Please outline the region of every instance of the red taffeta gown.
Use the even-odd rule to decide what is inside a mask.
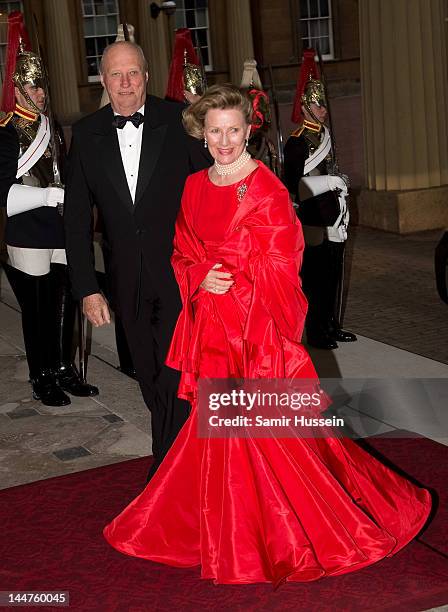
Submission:
[[[198,377],[311,378],[317,376],[307,353],[300,343],[307,306],[298,279],[303,242],[301,230],[287,193],[276,177],[261,164],[244,182],[222,188],[212,184],[205,170],[191,176],[186,185],[176,230],[173,264],[184,302],[166,363],[182,371],[179,395],[192,401],[192,414],[147,488],[103,531],[110,544],[123,553],[175,566],[201,566],[201,576],[222,583],[309,581],[362,568],[398,551],[418,533],[428,517],[431,503],[429,493],[397,475],[348,439],[199,439],[197,435],[196,389]],[[207,272],[217,261],[223,264],[222,270],[232,271],[235,284],[226,295],[214,295],[199,287]]]

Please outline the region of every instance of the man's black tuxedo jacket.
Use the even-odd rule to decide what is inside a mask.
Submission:
[[[66,248],[74,296],[79,299],[99,291],[94,266],[92,246],[92,206],[96,204],[102,217],[105,254],[114,310],[124,317],[135,316],[138,310],[143,273],[149,275],[149,281],[155,293],[165,299],[179,301],[179,294],[170,263],[175,224],[185,180],[189,174],[210,165],[211,160],[201,143],[185,134],[181,121],[183,105],[148,96],[146,101],[137,189],[134,204],[130,194],[122,162],[116,128],[112,126],[113,112],[110,104],[82,119],[73,126],[66,185],[64,221],[66,236]]]

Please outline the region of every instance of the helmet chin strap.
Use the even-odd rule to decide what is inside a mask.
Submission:
[[[308,103],[304,100],[303,101],[303,105],[308,113],[313,118],[316,123],[320,124],[324,124],[324,122],[318,119],[314,114],[311,109],[311,108]]]
[[[43,108],[44,109],[39,108],[33,101],[29,95],[24,88],[24,86],[20,83],[15,83],[16,87],[17,87],[24,98],[28,105],[30,110],[39,114],[44,113],[46,109],[47,105],[47,98],[45,95],[45,104]]]

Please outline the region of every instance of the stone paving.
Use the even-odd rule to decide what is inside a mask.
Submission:
[[[118,371],[112,326],[94,330],[92,352],[89,364],[89,379],[101,388],[98,398],[72,398],[71,406],[60,408],[45,407],[31,398],[20,326],[20,315],[10,290],[3,280],[0,297],[0,489],[148,455],[151,447],[148,410],[142,401],[138,385]],[[393,235],[363,228],[353,228],[347,256],[349,288],[345,317],[346,326],[361,335],[357,343],[341,345],[337,351],[309,350],[320,377],[375,377],[396,379],[425,377],[439,379],[448,379],[448,307],[439,300],[435,290],[432,255],[442,232],[430,232],[406,237]],[[393,422],[389,413],[386,420],[361,419],[360,427],[373,426],[377,432],[406,427],[406,423]],[[355,426],[360,414],[348,402],[343,413]],[[448,434],[440,436],[440,442],[447,444]],[[436,609],[448,612],[448,605]],[[395,410],[394,418],[401,419],[400,414]]]
[[[112,326],[94,329],[92,354],[89,364],[89,379],[101,388],[98,398],[74,398],[70,407],[48,409],[32,399],[24,355],[19,312],[14,298],[3,277],[0,301],[0,488],[73,472],[149,454],[151,447],[148,411],[142,401],[138,385],[116,370],[117,360]],[[448,378],[448,307],[439,300],[434,287],[433,251],[442,232],[430,232],[404,237],[362,228],[353,228],[347,256],[349,288],[345,318],[346,326],[361,335],[357,343],[343,345],[336,351],[309,350],[320,377],[339,378]],[[398,422],[362,421],[378,431],[407,425],[397,412]],[[429,436],[446,443],[448,432],[441,428],[439,434]],[[348,403],[345,416],[357,419],[353,409]],[[425,434],[419,426],[412,430]]]
[[[26,361],[23,354],[9,355],[2,354],[0,358],[1,377],[0,382],[0,489],[50,477],[58,476],[151,454],[151,444],[148,411],[141,400],[139,388],[136,383],[96,357],[90,358],[89,375],[100,387],[101,394],[96,398],[71,398],[71,405],[63,407],[46,407],[31,397]],[[8,342],[3,337],[3,347]]]
[[[437,230],[402,236],[356,226],[352,231],[347,253],[348,289],[344,323],[347,328],[367,337],[448,364],[448,306],[441,301],[436,291],[434,269],[434,249],[444,231]]]
[[[94,334],[93,353],[89,360],[89,379],[100,387],[100,396],[92,398],[71,398],[71,405],[58,408],[45,406],[32,398],[24,349],[18,308],[13,295],[4,277],[0,275],[1,294],[0,299],[0,489],[37,480],[66,474],[151,454],[151,437],[149,425],[149,412],[142,400],[138,384],[117,370],[118,360],[113,345],[113,327]]]

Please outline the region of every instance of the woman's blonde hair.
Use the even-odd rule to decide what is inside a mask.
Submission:
[[[183,124],[188,134],[195,138],[201,140],[204,136],[204,126],[206,113],[212,109],[237,109],[241,111],[244,119],[247,124],[251,124],[252,118],[252,106],[250,101],[243,91],[231,84],[219,84],[209,87],[201,98],[183,111]]]

